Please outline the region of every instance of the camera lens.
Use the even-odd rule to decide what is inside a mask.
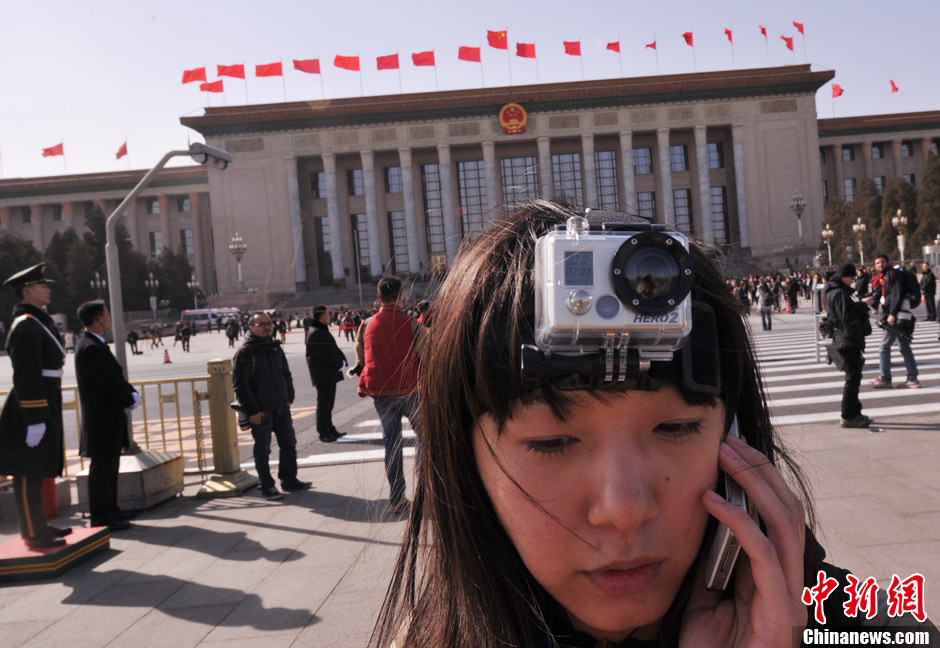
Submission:
[[[628,256],[623,271],[623,276],[628,288],[632,290],[639,298],[647,300],[659,300],[664,298],[675,290],[678,285],[681,271],[677,260],[664,248],[656,246],[643,246]]]

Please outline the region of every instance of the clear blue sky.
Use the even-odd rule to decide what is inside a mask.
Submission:
[[[0,0],[0,162],[3,178],[62,175],[63,158],[41,158],[41,149],[64,141],[68,173],[125,170],[128,162],[114,157],[127,135],[131,168],[150,168],[168,150],[185,147],[189,131],[178,123],[181,116],[201,113],[208,101],[222,106],[223,96],[198,92],[198,84],[181,85],[182,70],[205,66],[211,82],[218,65],[246,63],[248,95],[252,104],[283,102],[285,90],[280,78],[254,78],[254,65],[284,60],[287,101],[321,99],[320,78],[292,70],[291,59],[321,58],[326,98],[360,96],[359,75],[332,67],[334,55],[360,55],[365,96],[399,92],[398,73],[375,70],[375,57],[398,52],[402,63],[401,82],[404,92],[434,91],[434,70],[411,66],[410,53],[435,49],[440,90],[480,87],[480,66],[456,60],[458,46],[481,46],[486,86],[509,84],[506,52],[486,47],[485,30],[507,29],[512,54],[515,42],[535,42],[540,82],[579,81],[582,62],[563,53],[562,40],[581,40],[585,79],[619,77],[618,55],[604,49],[607,42],[620,39],[624,77],[656,75],[656,57],[644,44],[657,39],[660,74],[693,72],[693,53],[680,34],[694,32],[697,71],[731,69],[732,59],[724,28],[733,29],[736,68],[804,63],[803,43],[792,22],[806,24],[806,60],[817,69],[833,69],[846,94],[835,100],[835,116],[892,113],[891,78],[901,89],[893,98],[896,113],[940,109],[935,32],[940,20],[938,0],[820,0],[724,2],[601,0],[336,1],[159,0],[18,1]],[[536,83],[536,64],[512,55],[512,79],[515,84]],[[227,105],[245,104],[245,81],[225,78]],[[817,96],[817,112],[822,119],[834,115],[829,84]],[[779,35],[795,36],[795,56],[786,49]],[[767,26],[770,56],[758,29],[761,22]]]

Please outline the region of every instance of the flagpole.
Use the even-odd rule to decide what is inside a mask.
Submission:
[[[432,57],[435,57],[434,73],[435,79],[435,85],[436,91],[439,91],[438,77],[436,63],[436,58],[435,51],[436,50],[432,49]]]
[[[658,44],[654,49],[654,54],[655,58],[657,75],[659,75],[658,52]],[[655,31],[654,33],[654,44],[658,43],[657,42],[657,37]]]
[[[364,95],[361,67],[361,62],[359,66],[360,95],[362,98]],[[357,52],[357,60],[361,61],[359,52]]]
[[[281,68],[282,85],[284,98],[284,102],[286,103],[287,101],[286,90],[286,81],[285,76],[283,70],[283,59],[281,59],[280,62],[282,67]]]
[[[482,61],[482,56],[480,56],[480,61],[479,61],[481,76],[481,88],[485,88],[485,82],[483,66]],[[480,51],[482,52],[482,44],[480,47]]]
[[[736,69],[735,59],[734,54],[734,49],[733,40],[731,43],[732,63],[732,69]]]
[[[506,41],[507,45],[506,49],[507,53],[507,64],[509,71],[509,83],[511,87],[513,84],[512,80],[511,67],[511,57],[509,52],[508,37],[508,31],[507,29]]]
[[[397,70],[398,71],[399,89],[400,94],[403,94],[401,76],[401,68],[400,61],[399,59],[399,64]],[[396,57],[398,57],[400,51],[396,51]]]
[[[765,42],[766,58],[768,68],[770,66],[769,61],[769,44],[767,36],[765,34]]]
[[[534,56],[534,57],[536,68],[537,84],[540,84],[540,79],[538,62],[537,57]]]
[[[246,106],[250,103],[248,94],[247,81],[247,74],[245,74],[245,63],[244,60],[242,64],[243,70],[243,79],[245,92],[246,102]]]
[[[692,45],[693,55],[693,71],[697,73],[697,64],[694,44]]]
[[[621,36],[618,32],[618,41],[617,39],[618,47],[618,59],[620,75],[621,79],[623,77],[622,60],[622,49]]]
[[[580,35],[578,40],[579,44],[579,56],[581,68],[582,81],[584,81],[584,72],[583,57],[583,53],[580,52],[580,46],[582,39]]]
[[[806,42],[805,33],[801,32],[803,43],[804,59],[804,63],[807,62],[806,47]]]
[[[892,113],[896,112],[895,107],[894,92],[893,89],[891,93],[892,109]]]
[[[129,152],[128,154],[127,143],[127,135],[125,131],[125,154],[127,165],[128,170],[130,169]]]
[[[325,91],[324,87],[323,80],[322,68],[320,68],[320,72],[318,75],[320,78],[321,94],[321,98],[325,100]],[[317,57],[318,65],[321,60],[320,54],[318,53]]]
[[[62,154],[63,160],[63,166],[64,174],[67,175],[67,170],[66,157],[64,151],[64,136],[61,140],[63,143],[62,145],[63,149],[63,156]]]

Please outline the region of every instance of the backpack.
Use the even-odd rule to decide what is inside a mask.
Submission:
[[[900,273],[904,283],[906,296],[909,300],[912,309],[921,303],[922,299],[922,295],[920,285],[915,273],[899,268]]]

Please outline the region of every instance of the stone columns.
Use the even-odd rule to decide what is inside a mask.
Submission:
[[[292,261],[294,272],[295,292],[302,292],[306,290],[306,283],[307,277],[303,234],[299,184],[296,157],[286,155],[285,160],[289,214],[291,226],[291,238],[293,250]]]
[[[64,224],[66,229],[71,228],[75,229],[75,224],[74,213],[75,203],[71,202],[62,202],[62,213]],[[135,249],[137,249],[135,232],[131,232],[131,239],[134,244]]]
[[[11,207],[0,207],[0,231],[10,232],[11,226]]]
[[[330,235],[330,251],[332,270],[334,283],[345,285],[345,265],[344,265],[340,216],[339,210],[335,157],[334,153],[322,153],[324,168],[325,191],[327,203],[327,218]]]
[[[749,218],[747,203],[745,169],[743,149],[743,126],[739,124],[732,124],[732,131],[735,181],[736,190],[740,246],[742,250],[750,250]],[[709,208],[707,218],[711,221],[713,217]]]
[[[902,140],[892,140],[891,144],[892,146],[892,154],[894,166],[894,173],[895,177],[901,178],[903,177],[902,164]]]
[[[540,185],[540,196],[545,199],[551,199],[554,195],[552,162],[550,150],[550,137],[538,137],[537,142],[539,163]]]
[[[707,139],[707,127],[703,125],[696,125],[694,129],[696,164],[699,189],[699,205],[698,209],[702,225],[701,234],[703,239],[710,244],[714,244],[714,223],[710,211],[710,184]]]
[[[45,242],[43,236],[42,211],[43,204],[30,204],[31,221],[33,232],[33,242],[37,250],[43,253],[45,246]]]
[[[581,135],[582,151],[582,181],[584,200],[584,207],[588,207],[596,209],[600,207],[598,203],[598,193],[594,143],[594,135],[590,133],[586,133]]]
[[[932,138],[928,137],[921,138],[921,146],[923,155],[923,159],[925,164],[930,153],[930,149],[932,144]]]
[[[632,131],[621,131],[619,134],[623,177],[624,195],[621,200],[621,206],[625,212],[634,215],[638,213],[635,182],[635,174],[633,157],[632,136]]]
[[[842,149],[841,145],[832,145],[832,151],[835,171],[836,183],[835,192],[832,194],[844,200],[845,199],[844,186],[844,180],[842,156]]]
[[[420,270],[420,263],[417,228],[417,220],[414,194],[415,196],[414,178],[412,158],[412,151],[410,147],[402,147],[398,149],[401,169],[402,179],[403,202],[405,215],[405,222],[409,263],[409,272],[417,274]]]
[[[445,248],[449,267],[452,264],[457,252],[460,242],[456,219],[455,197],[453,183],[452,165],[450,155],[450,146],[446,144],[437,145],[439,164],[439,174],[441,186]]]
[[[861,143],[861,147],[863,164],[863,172],[865,178],[873,178],[872,163],[872,143],[867,141]]]
[[[671,227],[675,226],[675,216],[673,190],[670,155],[669,132],[669,128],[661,128],[657,130],[657,138],[660,168],[660,185],[661,198],[660,202],[662,205],[665,224]]]
[[[195,252],[195,271],[197,280],[206,292],[210,292],[210,287],[207,281],[204,247],[203,230],[203,220],[200,208],[201,196],[197,191],[189,194],[190,207],[192,216],[193,233],[193,237]],[[224,248],[227,249],[227,241]]]
[[[158,196],[158,201],[160,212],[162,236],[164,248],[178,251],[178,241],[175,241],[172,235],[172,230],[169,211],[170,202],[169,195],[163,194]]]
[[[499,188],[500,186],[497,169],[497,164],[495,152],[495,143],[491,141],[484,141],[482,143],[487,199],[487,212],[495,213],[500,202],[500,197]]]
[[[380,229],[378,221],[377,202],[375,183],[374,155],[371,150],[360,151],[363,176],[369,244],[370,264],[370,274],[374,277],[381,277],[383,272],[381,253]]]

